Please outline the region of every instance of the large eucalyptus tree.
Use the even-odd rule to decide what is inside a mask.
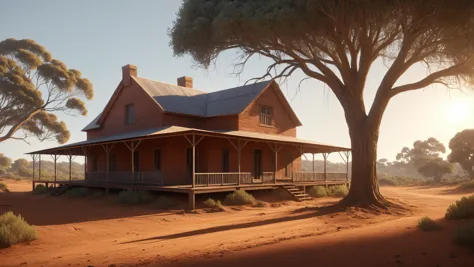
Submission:
[[[350,134],[352,151],[352,182],[349,194],[341,203],[369,207],[385,207],[389,204],[379,192],[376,171],[377,145],[381,120],[389,101],[398,94],[423,88],[435,83],[455,87],[472,82],[474,46],[474,1],[468,0],[247,0],[185,0],[170,31],[171,44],[176,56],[188,54],[201,66],[206,67],[223,51],[235,49],[239,52],[243,63],[256,54],[273,60],[262,79],[275,72],[274,78],[288,77],[296,70],[300,70],[310,77],[320,81],[328,86],[342,105]],[[376,94],[372,105],[367,109],[363,96],[369,71],[377,59],[383,59],[389,66],[376,90]],[[398,84],[399,78],[413,66],[423,64],[429,71],[419,74],[419,80],[412,83]]]

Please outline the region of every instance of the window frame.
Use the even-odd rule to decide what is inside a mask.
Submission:
[[[135,123],[135,115],[134,104],[132,103],[125,105],[125,125],[131,125]],[[131,112],[130,111],[131,109]],[[131,114],[131,117],[130,115]]]
[[[268,105],[260,105],[259,110],[259,124],[263,126],[273,126],[273,107]]]

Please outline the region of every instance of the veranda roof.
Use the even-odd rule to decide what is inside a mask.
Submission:
[[[320,153],[327,152],[350,151],[350,148],[335,146],[297,138],[293,137],[279,135],[265,134],[256,132],[240,131],[214,131],[176,126],[166,126],[168,127],[163,127],[144,130],[125,133],[78,142],[52,148],[30,152],[26,154],[62,154],[83,155],[81,148],[90,146],[122,142],[127,141],[150,139],[162,137],[177,136],[181,135],[194,134],[202,136],[207,136],[254,141],[260,141],[270,143],[288,144],[297,145],[306,148],[311,148],[320,150]]]

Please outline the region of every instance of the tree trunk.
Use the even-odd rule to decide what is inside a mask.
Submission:
[[[351,184],[348,195],[342,200],[341,204],[351,206],[355,206],[367,208],[386,208],[390,203],[386,201],[379,191],[376,166],[377,156],[377,148],[380,119],[376,122],[369,122],[367,116],[363,115],[358,116],[353,114],[346,113],[346,119],[348,124],[351,141],[352,165],[352,169]]]

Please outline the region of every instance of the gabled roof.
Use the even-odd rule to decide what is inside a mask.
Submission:
[[[149,95],[154,99],[164,112],[203,117],[213,117],[231,115],[236,115],[241,113],[267,88],[275,81],[272,80],[259,82],[209,93],[194,89],[152,80],[144,78],[131,76],[134,81]],[[297,125],[302,125],[284,97],[281,92],[279,97],[281,101],[281,96],[283,96],[282,104],[285,106],[291,117]],[[84,131],[99,128],[99,121],[103,115],[106,116],[103,111],[90,123],[82,130]],[[114,94],[115,95],[121,88],[121,83]],[[116,97],[112,97],[111,99],[112,103]],[[111,101],[106,106],[111,106]]]

